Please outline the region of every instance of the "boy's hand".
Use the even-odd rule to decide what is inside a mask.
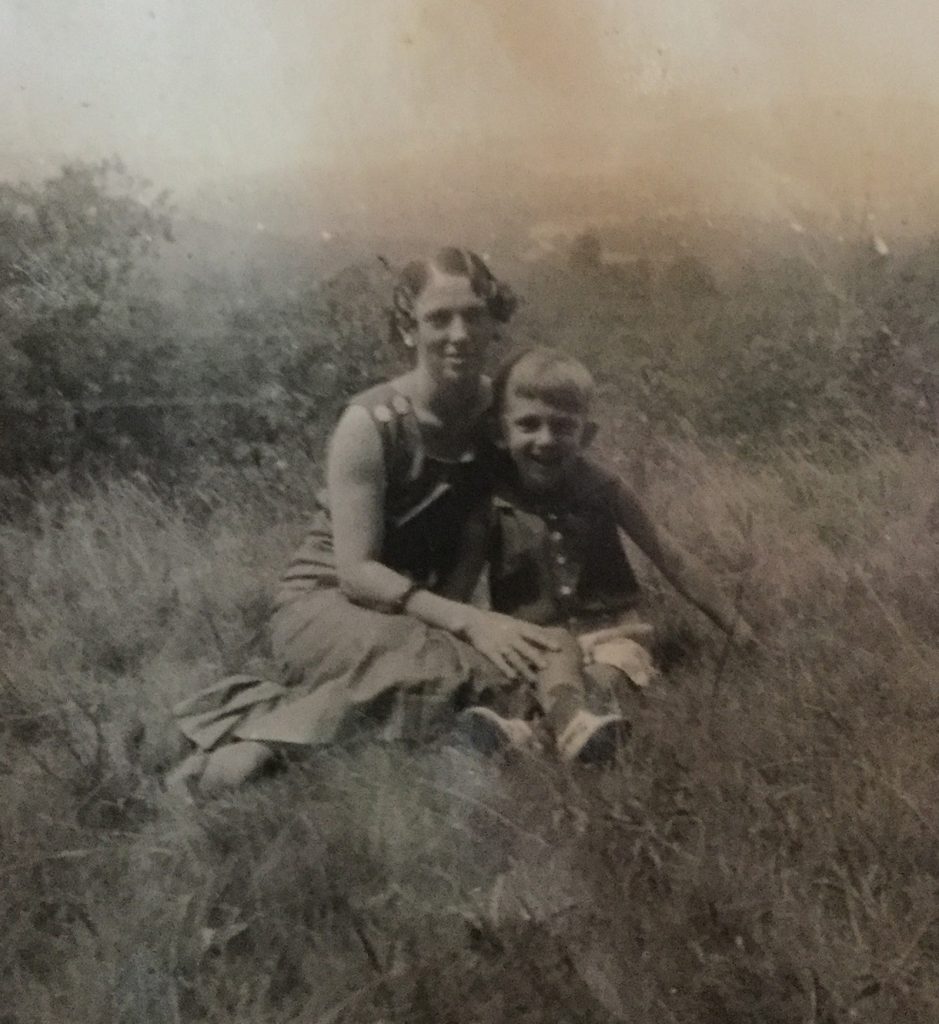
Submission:
[[[521,677],[533,683],[537,682],[537,672],[546,666],[544,651],[558,651],[559,646],[547,630],[503,614],[481,609],[469,608],[462,634],[468,642],[497,666],[510,681]]]

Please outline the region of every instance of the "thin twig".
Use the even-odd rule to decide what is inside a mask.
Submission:
[[[730,632],[726,633],[725,641],[719,658],[711,688],[712,700],[712,709],[717,702],[720,692],[720,686],[730,653],[734,646],[733,626]],[[734,623],[739,617],[739,610],[745,586],[745,580],[742,576],[737,585],[734,601]]]
[[[58,774],[54,769],[29,746],[24,746],[22,749],[25,754],[37,764],[40,769],[65,788],[72,790],[74,783]]]

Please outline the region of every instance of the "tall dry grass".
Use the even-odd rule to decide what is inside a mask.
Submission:
[[[621,461],[657,518],[736,592],[765,644],[753,655],[730,650],[707,624],[649,577],[649,590],[671,667],[657,694],[634,700],[634,737],[611,772],[565,771],[546,757],[489,762],[445,745],[420,752],[377,747],[311,756],[247,791],[196,806],[175,803],[161,790],[160,774],[180,753],[166,721],[173,701],[233,669],[269,670],[264,629],[271,584],[302,529],[307,503],[262,481],[204,480],[198,497],[161,497],[140,480],[96,484],[80,495],[51,488],[30,517],[0,526],[2,759],[0,763],[0,975],[5,981],[4,1022],[128,1022],[609,1021],[739,1024],[935,1021],[939,1018],[939,732],[939,604],[939,466],[934,449],[877,451],[853,463],[826,467],[795,452],[747,469],[729,453],[692,443],[647,443],[629,449]]]

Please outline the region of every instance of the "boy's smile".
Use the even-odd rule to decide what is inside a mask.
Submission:
[[[586,443],[589,424],[584,416],[559,409],[539,399],[510,394],[506,397],[502,421],[503,440],[524,488],[539,492],[549,492],[561,484],[567,477]]]

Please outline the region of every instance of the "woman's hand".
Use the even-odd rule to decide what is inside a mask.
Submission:
[[[559,645],[548,630],[497,612],[468,607],[462,635],[477,650],[488,658],[511,680],[521,677],[533,683],[537,682],[537,672],[546,666],[545,651],[559,651]]]

